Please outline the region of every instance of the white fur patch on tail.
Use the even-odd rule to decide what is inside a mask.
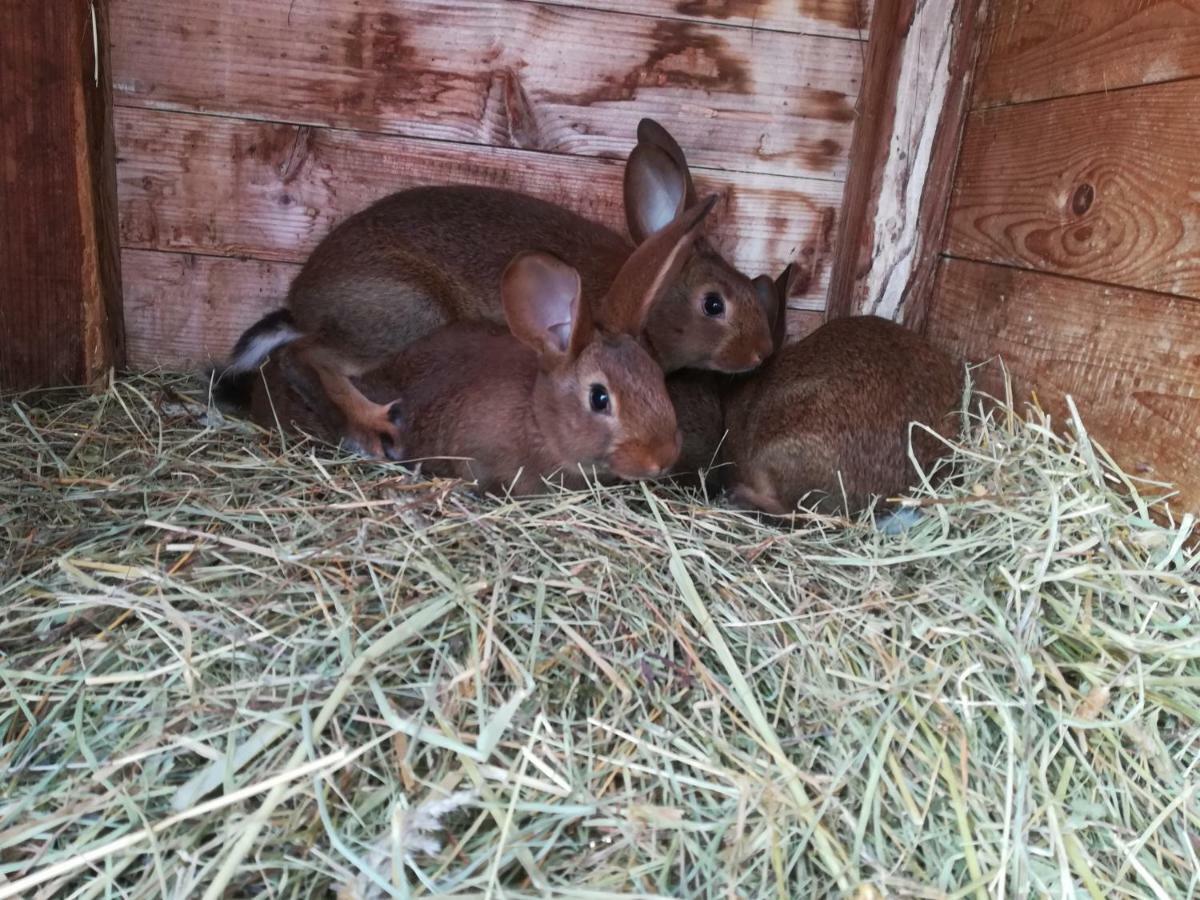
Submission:
[[[301,333],[288,323],[281,323],[271,329],[255,335],[236,354],[227,364],[222,374],[229,375],[250,371],[259,367],[269,354],[279,347],[289,343],[300,337]]]

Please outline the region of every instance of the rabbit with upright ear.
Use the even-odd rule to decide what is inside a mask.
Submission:
[[[754,370],[771,353],[771,333],[751,280],[726,261],[707,238],[701,235],[696,242],[691,259],[660,302],[650,311],[645,338],[667,373],[687,368],[732,373]],[[637,126],[637,144],[627,160],[624,183],[624,200],[628,229],[637,243],[665,227],[685,209],[697,204],[697,195],[683,151],[663,126],[646,117]]]
[[[343,222],[317,246],[291,286],[286,309],[271,313],[243,333],[217,386],[221,399],[243,403],[256,369],[271,351],[288,343],[317,377],[325,394],[341,411],[347,433],[370,455],[395,455],[401,438],[397,412],[387,400],[367,400],[352,381],[405,346],[450,322],[483,320],[504,324],[504,314],[497,288],[506,265],[518,252],[536,247],[556,255],[581,273],[585,300],[600,328],[626,311],[610,309],[606,291],[634,249],[625,238],[562,207],[525,195],[491,188],[462,186],[421,188],[395,193]],[[648,315],[642,337],[652,355],[667,371],[686,366],[739,372],[757,365],[769,347],[764,321],[752,300],[749,280],[733,269],[698,235],[684,251],[685,261]],[[645,119],[626,171],[625,198],[639,244],[699,205],[681,150],[660,126]]]
[[[539,491],[545,477],[558,474],[567,485],[581,484],[581,468],[594,470],[601,478],[636,479],[664,474],[679,453],[679,433],[661,369],[632,335],[642,331],[646,316],[681,267],[709,204],[694,209],[641,245],[620,269],[606,296],[607,309],[624,311],[603,330],[596,328],[576,270],[544,251],[520,253],[503,272],[500,291],[508,332],[486,322],[460,322],[444,326],[359,378],[356,386],[370,402],[394,398],[403,416],[397,454],[424,461],[429,471],[477,480],[485,491],[511,488],[520,493]],[[255,419],[265,425],[295,425],[330,436],[346,436],[345,417],[310,364],[294,347],[286,347],[262,369],[266,378],[255,386],[252,407]]]
[[[682,484],[697,486],[707,483],[714,491],[720,487],[720,463],[725,436],[725,399],[735,387],[755,377],[756,372],[732,374],[695,370],[682,370],[669,375],[666,381],[682,436],[681,453],[672,471],[673,479]],[[765,276],[757,276],[751,283],[770,336],[772,354],[783,347],[786,334],[785,299],[796,269],[790,264],[776,282]]]
[[[962,365],[918,334],[894,322],[873,315],[834,319],[796,343],[781,347],[761,369],[730,387],[723,397],[724,422],[727,429],[721,455],[725,482],[733,503],[780,515],[795,511],[801,501],[814,508],[855,512],[867,506],[873,496],[891,497],[911,487],[918,476],[909,457],[910,423],[922,423],[945,437],[955,436],[964,381]],[[920,427],[911,427],[912,452],[922,469],[927,472],[945,449],[939,439]],[[786,291],[777,298],[781,309]]]

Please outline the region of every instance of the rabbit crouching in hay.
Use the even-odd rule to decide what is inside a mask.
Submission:
[[[912,458],[926,472],[945,448],[936,435],[953,436],[964,384],[962,365],[918,334],[889,320],[867,315],[832,320],[796,343],[784,345],[784,314],[788,283],[795,269],[789,266],[776,282],[760,276],[754,283],[772,326],[775,352],[758,371],[739,377],[721,377],[706,373],[681,373],[667,380],[683,433],[683,451],[674,471],[687,475],[718,462],[710,472],[729,493],[731,502],[780,516],[795,511],[801,502],[819,510],[857,512],[877,496],[891,497],[911,487],[918,477]]]
[[[484,322],[455,322],[442,326],[356,379],[354,386],[368,403],[386,403],[398,441],[387,449],[395,458],[422,459],[428,471],[476,480],[485,491],[512,489],[519,494],[540,490],[546,477],[558,474],[567,485],[581,485],[589,469],[603,478],[636,479],[665,474],[678,456],[680,438],[662,370],[636,338],[644,329],[646,316],[684,264],[701,223],[714,204],[711,197],[641,244],[622,266],[599,307],[605,311],[605,322],[595,322],[577,271],[558,258],[543,252],[520,253],[504,270],[499,291],[509,330]],[[306,356],[289,345],[268,362],[252,389],[252,416],[261,424],[289,423],[335,437],[348,432],[344,412]]]

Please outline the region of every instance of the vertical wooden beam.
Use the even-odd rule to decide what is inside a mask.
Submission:
[[[93,381],[110,366],[121,364],[123,351],[111,92],[107,54],[107,0],[6,0],[0,6],[0,178],[0,389],[18,389]]]
[[[942,232],[980,40],[986,0],[876,0],[859,104],[859,121],[853,142],[828,306],[828,318],[873,313],[921,327],[942,243]]]
[[[894,311],[887,309],[885,297],[879,314],[889,315],[920,331],[924,331],[935,290],[939,261],[945,246],[945,229],[966,121],[972,102],[975,78],[984,37],[988,32],[989,13],[987,0],[964,0],[956,6],[951,26],[951,53],[948,61],[949,79],[934,137],[917,213],[917,241],[913,249],[906,282],[900,291]]]
[[[915,10],[914,0],[875,0],[857,108],[857,121],[852,141],[825,317],[829,319],[853,315],[863,279],[871,264],[875,218],[895,115],[895,94],[905,37]]]

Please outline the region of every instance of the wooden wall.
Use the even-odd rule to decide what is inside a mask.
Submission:
[[[978,361],[1000,353],[1024,387],[1036,387],[1042,403],[1062,416],[1064,393],[1073,394],[1091,430],[1131,473],[1180,482],[1180,507],[1200,511],[1200,2],[1193,0],[997,0],[984,41],[945,228],[946,242],[929,311],[928,332],[936,340]]]
[[[107,3],[84,0],[6,0],[0,6],[0,226],[0,391],[92,382],[123,362],[112,140],[108,84]]]
[[[130,363],[136,367],[189,367],[226,353],[241,329],[279,302],[299,263],[333,224],[380,196],[416,184],[470,182],[528,190],[624,230],[619,178],[640,117],[656,117],[680,139],[703,186],[723,193],[716,229],[737,264],[753,275],[801,257],[820,272],[805,296],[792,298],[798,329],[819,321],[828,282],[826,263],[846,173],[871,0],[222,0],[113,0],[113,57],[122,261]]]

